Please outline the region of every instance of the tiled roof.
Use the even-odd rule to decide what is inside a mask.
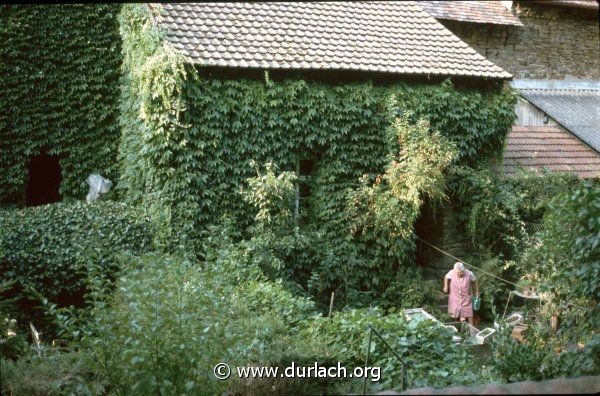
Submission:
[[[596,89],[517,89],[520,95],[539,108],[556,121],[596,150],[600,152],[600,90]]]
[[[545,169],[556,172],[560,171],[573,173],[582,178],[600,177],[600,154],[588,146],[575,136],[558,126],[513,126],[508,138],[507,146],[504,155],[504,170],[507,176],[511,176],[517,173],[522,166],[525,170],[541,171]]]
[[[164,12],[156,20],[166,31],[168,41],[178,50],[183,52],[193,62],[204,65],[245,68],[356,70],[405,74],[466,76],[510,79],[511,75],[479,54],[414,3],[407,1],[388,2],[326,2],[220,3],[160,4]]]
[[[519,19],[515,16],[499,1],[422,1],[418,4],[436,19],[451,20],[476,23],[507,25],[523,26]]]

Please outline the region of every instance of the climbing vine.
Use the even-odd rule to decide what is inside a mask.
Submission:
[[[365,253],[373,248],[369,242],[357,247],[350,235],[351,222],[346,210],[350,192],[360,187],[360,178],[384,173],[390,151],[389,128],[397,117],[405,117],[408,124],[417,124],[420,119],[428,120],[430,131],[436,131],[457,150],[450,165],[472,165],[499,155],[508,130],[514,118],[514,96],[510,90],[493,83],[484,83],[477,87],[460,85],[449,80],[434,84],[401,82],[385,85],[368,82],[336,84],[298,78],[271,78],[266,71],[263,78],[215,76],[207,69],[194,66],[182,55],[173,51],[152,15],[157,9],[141,5],[125,5],[120,16],[120,27],[123,40],[123,70],[120,125],[123,132],[119,150],[121,177],[117,187],[127,201],[136,204],[159,202],[169,211],[172,224],[182,238],[195,244],[209,235],[208,227],[220,222],[223,216],[235,219],[240,230],[249,230],[254,218],[254,211],[239,193],[254,174],[252,160],[259,164],[272,163],[282,171],[298,171],[300,161],[312,161],[310,174],[301,177],[307,193],[300,208],[303,232],[315,234],[316,250],[333,253],[307,257],[302,267],[320,268],[316,273],[306,274],[308,289],[327,290],[337,284],[343,271],[347,280],[359,266],[370,272],[377,260],[365,260]],[[363,284],[359,289],[378,287],[376,278],[366,283],[356,279],[353,284]],[[412,221],[408,221],[403,234],[411,232]]]
[[[107,4],[103,5],[6,5],[0,7],[0,55],[2,70],[0,74],[0,183],[0,206],[23,204],[28,175],[27,161],[44,149],[48,154],[59,156],[62,173],[60,192],[63,197],[84,198],[87,186],[84,179],[92,172],[98,172],[112,180],[117,180],[116,151],[119,134],[117,119],[121,46],[117,17],[121,5]]]
[[[507,89],[470,89],[457,87],[450,81],[430,85],[401,83],[385,86],[362,83],[335,85],[299,79],[273,80],[267,77],[263,80],[243,78],[232,79],[209,77],[201,68],[194,70],[180,55],[171,55],[146,6],[130,5],[124,8],[121,19],[125,58],[124,69],[122,130],[127,132],[121,145],[122,175],[120,185],[128,199],[138,203],[151,196],[161,196],[172,209],[174,221],[195,236],[203,236],[207,225],[216,223],[224,212],[235,215],[244,225],[251,221],[247,205],[236,192],[252,174],[251,159],[260,163],[273,162],[283,170],[295,170],[299,159],[308,158],[316,162],[308,182],[311,192],[305,209],[311,222],[334,232],[339,232],[348,189],[357,186],[361,175],[381,173],[386,162],[387,146],[386,130],[399,111],[412,110],[415,120],[423,116],[458,148],[457,163],[476,163],[480,158],[498,155],[513,118],[514,95]],[[391,98],[395,98],[396,106],[390,106]]]

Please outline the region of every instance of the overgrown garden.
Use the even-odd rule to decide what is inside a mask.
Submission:
[[[203,69],[192,66],[167,44],[144,5],[124,5],[118,18],[122,51],[119,100],[97,108],[119,113],[120,142],[111,135],[102,141],[111,151],[107,172],[118,184],[107,201],[87,204],[72,180],[86,178],[76,171],[65,177],[66,202],[33,208],[0,210],[1,311],[3,317],[17,321],[2,323],[2,391],[43,393],[110,394],[149,392],[187,394],[231,392],[312,393],[358,391],[362,384],[355,380],[216,380],[211,369],[219,361],[235,366],[286,366],[290,363],[356,366],[364,365],[368,324],[382,332],[407,365],[407,386],[447,386],[599,374],[598,274],[600,235],[600,186],[597,181],[582,182],[567,175],[523,175],[513,179],[501,179],[495,167],[514,116],[514,93],[493,83],[472,88],[455,82],[375,84],[370,82],[337,84],[298,78],[272,79],[267,72],[261,79],[212,77]],[[466,349],[452,344],[452,333],[430,321],[408,321],[401,309],[422,307],[444,319],[435,304],[442,283],[423,279],[416,262],[415,224],[425,204],[456,202],[473,255],[465,260],[522,286],[532,285],[549,297],[525,345],[499,331],[492,360],[482,367]],[[371,348],[371,365],[382,367],[381,381],[368,384],[371,391],[398,387],[402,364],[378,341]],[[493,322],[506,300],[508,288],[496,278],[480,276],[487,318]],[[30,320],[41,330],[44,343],[32,347],[28,336]],[[32,20],[17,10],[9,18],[15,27]],[[558,333],[553,333],[548,322],[558,311],[563,319]],[[65,350],[49,345],[51,339],[64,340]],[[105,132],[91,126],[90,142]],[[13,163],[2,164],[2,170],[18,172]],[[11,179],[11,195],[19,185]],[[311,164],[303,174],[301,164]],[[5,339],[8,330],[17,334]]]

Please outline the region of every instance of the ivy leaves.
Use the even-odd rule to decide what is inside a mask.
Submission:
[[[238,191],[253,174],[249,161],[274,164],[283,172],[295,171],[298,159],[313,158],[315,166],[307,186],[310,191],[305,228],[319,231],[319,242],[333,250],[331,256],[317,255],[306,260],[311,285],[317,285],[325,295],[345,284],[347,292],[365,301],[385,289],[390,281],[380,270],[383,265],[411,260],[414,243],[410,230],[423,196],[438,195],[444,180],[443,169],[457,163],[475,163],[498,152],[513,120],[514,98],[511,93],[494,86],[479,89],[455,87],[449,80],[441,84],[408,84],[375,85],[368,81],[334,85],[294,78],[248,78],[241,74],[234,78],[216,77],[201,67],[196,68],[168,52],[162,33],[154,28],[147,8],[141,5],[126,5],[120,18],[124,52],[121,127],[123,132],[120,153],[122,177],[119,184],[130,202],[143,203],[150,197],[159,198],[171,209],[173,227],[194,241],[209,237],[208,226],[218,223],[224,213],[232,216],[240,229],[247,229],[255,220],[251,201],[239,199]],[[363,197],[379,202],[379,224],[392,227],[375,239],[366,238],[361,244],[349,231],[353,221],[365,217],[366,210],[353,217],[346,212],[349,192],[366,185],[358,179],[364,174],[369,178],[385,172],[387,187],[371,197],[365,188]],[[388,131],[404,127],[393,124],[395,119],[406,114],[406,124],[421,125],[426,120],[430,123],[409,131],[400,141]],[[396,162],[388,161],[392,151]],[[440,132],[431,135],[429,129]]]
[[[91,252],[99,250],[107,250],[116,246],[123,250],[141,252],[151,248],[153,240],[151,220],[141,212],[122,203],[106,202],[91,205],[84,202],[60,203],[21,210],[0,210],[0,271],[3,279],[16,280],[21,288],[30,285],[44,296],[54,301],[59,298],[70,303],[77,300],[84,288],[84,282],[81,272],[85,267],[87,260],[93,259]],[[106,267],[110,266],[110,257],[102,253],[99,259]]]
[[[0,118],[0,183],[3,187],[0,192],[0,206],[22,204],[27,178],[27,160],[45,146],[51,155],[61,155],[62,179],[60,190],[63,197],[84,197],[86,189],[85,179],[91,172],[98,172],[114,181],[117,177],[116,147],[119,138],[118,117],[119,75],[121,40],[116,16],[121,5],[105,4],[106,5],[12,6],[2,15],[0,56],[7,71],[0,74],[0,106],[4,109]]]

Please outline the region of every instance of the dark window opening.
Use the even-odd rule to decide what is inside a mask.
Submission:
[[[296,188],[296,198],[295,213],[297,218],[304,217],[301,215],[306,214],[307,204],[307,200],[310,196],[310,178],[313,172],[315,164],[315,161],[311,159],[300,159],[297,164],[297,170],[298,180]]]
[[[314,167],[314,161],[312,160],[304,159],[299,161],[299,176],[309,176],[312,174]]]
[[[49,155],[44,151],[40,154],[31,158],[28,164],[28,182],[26,190],[26,206],[35,206],[57,202],[61,200],[61,196],[59,192],[60,184],[62,179],[61,174],[61,169],[58,156]]]

